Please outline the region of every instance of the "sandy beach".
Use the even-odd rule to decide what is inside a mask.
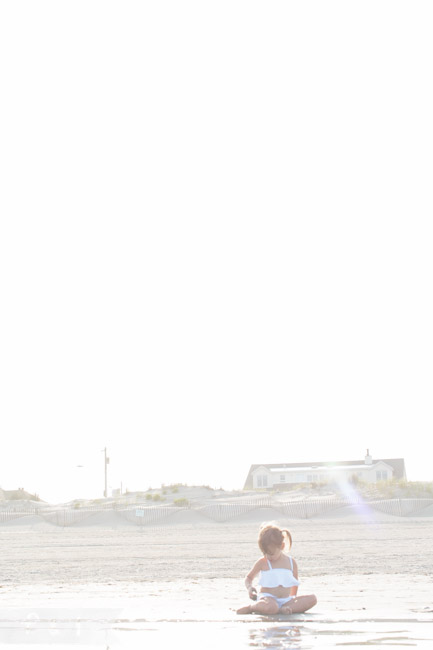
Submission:
[[[220,648],[222,644],[235,648],[315,648],[344,646],[364,648],[403,647],[431,648],[433,640],[433,517],[397,517],[377,512],[348,509],[307,520],[279,517],[277,522],[291,529],[294,540],[292,554],[298,560],[301,582],[300,593],[316,593],[318,605],[306,614],[284,617],[236,616],[235,609],[248,601],[242,579],[259,555],[256,541],[259,522],[275,518],[275,512],[264,509],[225,523],[209,522],[192,510],[181,512],[174,520],[155,526],[135,526],[113,512],[104,513],[79,525],[63,528],[32,518],[22,519],[0,527],[1,554],[0,635],[2,647],[32,646],[137,647],[150,642],[153,648],[166,648],[172,646]]]

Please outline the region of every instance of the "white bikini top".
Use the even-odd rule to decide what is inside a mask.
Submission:
[[[269,570],[263,571],[260,572],[259,585],[270,588],[279,586],[288,587],[296,586],[300,584],[293,574],[293,562],[291,557],[289,557],[291,566],[291,569],[285,568],[273,568],[269,560],[267,560],[269,566]]]

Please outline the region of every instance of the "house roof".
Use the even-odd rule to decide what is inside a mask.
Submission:
[[[253,489],[253,473],[256,468],[263,467],[268,469],[272,472],[290,469],[315,469],[322,468],[345,467],[361,468],[370,467],[362,460],[357,460],[353,461],[321,462],[289,463],[267,464],[263,463],[251,465],[244,487],[244,489]],[[373,459],[372,462],[373,465],[381,461],[389,465],[393,468],[394,478],[399,479],[406,479],[404,459]]]
[[[318,470],[318,469],[322,472],[328,472],[330,473],[336,470],[338,464],[334,463],[320,466],[311,464],[304,468],[299,468],[314,472]],[[354,465],[343,466],[339,465],[337,469],[343,469],[346,467],[350,467],[351,470],[358,470],[375,468],[380,463],[385,463],[386,461],[381,460],[379,461],[375,461],[371,464],[365,464],[365,463]],[[286,468],[279,466],[276,468],[270,468],[270,473],[277,473],[286,471]]]

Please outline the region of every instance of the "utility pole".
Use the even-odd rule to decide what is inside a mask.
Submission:
[[[107,455],[107,448],[104,448],[104,458],[104,473],[105,477],[104,490],[104,496],[106,499],[108,495],[107,486],[107,465],[109,464],[110,460],[108,456]]]

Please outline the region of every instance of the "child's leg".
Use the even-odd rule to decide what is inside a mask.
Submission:
[[[305,595],[294,598],[281,607],[280,613],[287,614],[302,613],[310,609],[316,605],[317,599],[315,595]]]
[[[269,615],[278,613],[279,609],[278,605],[275,599],[269,597],[265,597],[250,605],[241,608],[237,610],[237,614],[245,614],[256,613],[260,614]]]

